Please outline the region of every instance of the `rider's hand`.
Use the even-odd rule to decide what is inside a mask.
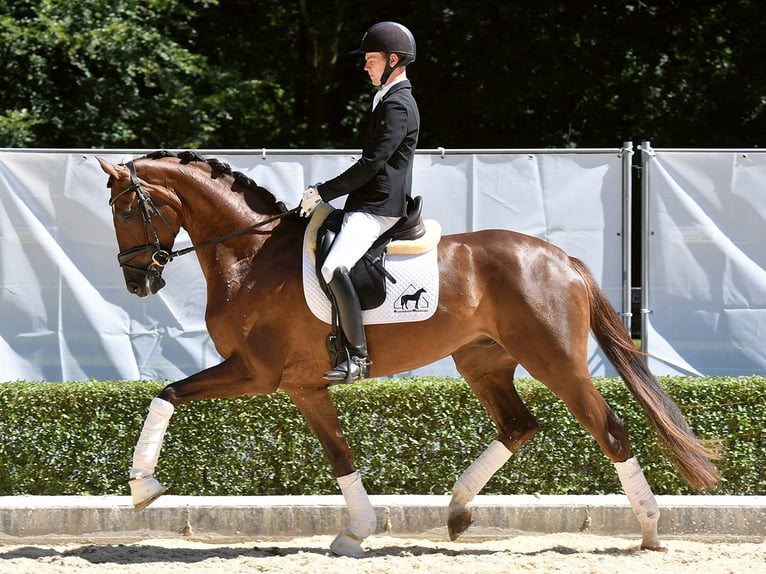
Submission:
[[[317,190],[314,186],[307,188],[303,193],[300,208],[300,217],[308,217],[322,201],[322,199]]]

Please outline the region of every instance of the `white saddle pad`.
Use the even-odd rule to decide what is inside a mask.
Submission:
[[[378,308],[363,311],[363,324],[378,324],[421,321],[430,318],[436,310],[439,293],[439,284],[437,250],[435,247],[424,253],[416,255],[387,255],[386,260],[386,269],[396,280],[396,284],[386,280],[386,300]],[[317,279],[314,260],[308,248],[311,229],[307,229],[304,239],[303,250],[303,286],[306,302],[313,314],[325,323],[331,323],[331,306]]]

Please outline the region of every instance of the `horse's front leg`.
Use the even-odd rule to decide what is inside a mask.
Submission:
[[[350,520],[348,527],[338,534],[331,546],[331,550],[335,555],[354,557],[363,557],[365,553],[360,543],[377,530],[377,517],[362,482],[361,475],[354,467],[354,459],[343,434],[336,410],[326,387],[314,389],[286,390],[304,417],[319,440],[335,474],[348,508]]]
[[[165,387],[158,396],[151,400],[147,416],[133,454],[132,465],[129,471],[131,494],[135,511],[143,510],[167,490],[153,475],[158,462],[164,438],[171,416],[178,405],[198,399],[231,397],[246,394],[267,394],[276,390],[276,384],[258,388],[255,381],[248,375],[241,362],[236,358],[230,358],[221,363]]]
[[[129,483],[133,504],[135,511],[140,511],[161,496],[167,489],[153,476],[158,460],[167,427],[175,408],[173,404],[159,397],[155,397],[150,403],[149,410],[140,435],[134,450],[132,464],[129,473],[130,479]]]

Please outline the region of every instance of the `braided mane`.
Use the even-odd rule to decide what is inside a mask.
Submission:
[[[167,157],[178,158],[183,165],[195,162],[199,162],[206,163],[211,169],[211,178],[216,179],[224,175],[231,176],[235,183],[232,187],[232,191],[239,192],[249,190],[254,191],[260,197],[275,208],[277,212],[282,213],[288,211],[284,203],[277,200],[276,196],[267,189],[259,185],[247,175],[238,171],[233,171],[230,165],[216,158],[207,158],[196,152],[192,151],[173,152],[165,150],[159,150],[145,155],[144,157],[148,159],[161,159]]]

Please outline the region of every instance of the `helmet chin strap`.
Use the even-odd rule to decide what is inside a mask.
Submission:
[[[385,86],[386,83],[397,66],[398,68],[401,61],[399,58],[396,65],[392,67],[390,64],[390,60],[391,54],[387,54],[385,67],[380,79],[381,87]]]

